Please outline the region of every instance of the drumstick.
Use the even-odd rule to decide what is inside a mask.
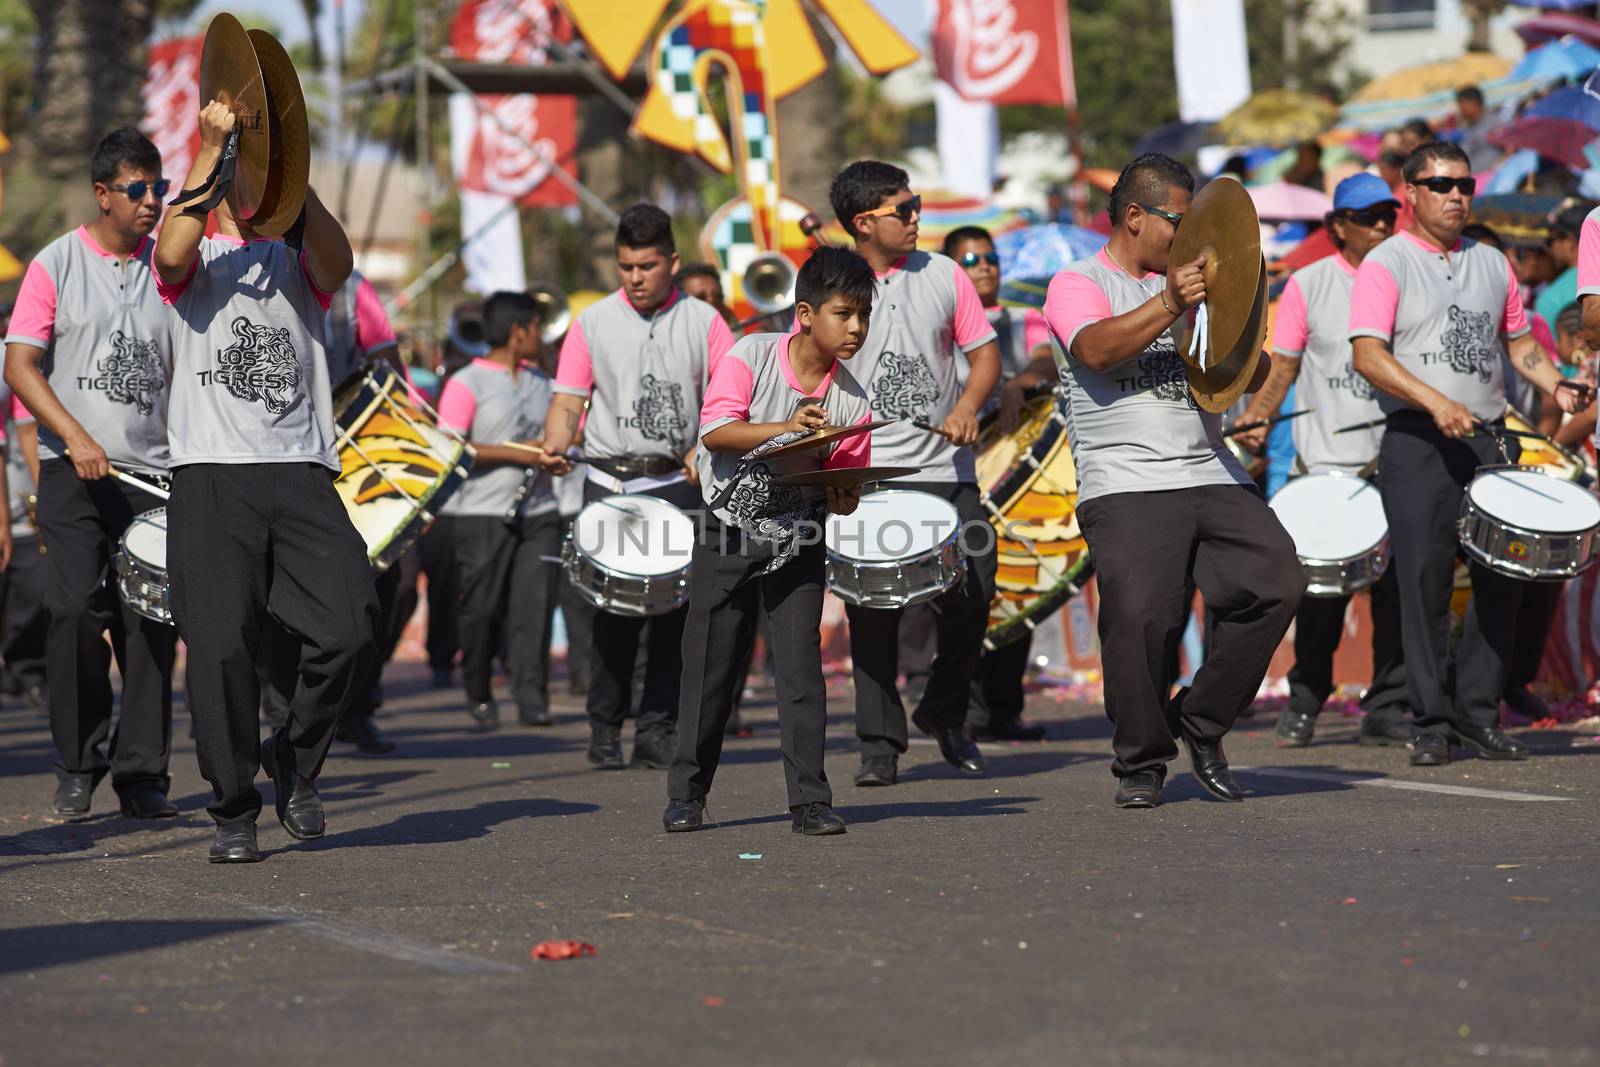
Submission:
[[[548,455],[547,451],[539,446],[528,445],[520,442],[512,441],[508,441],[499,443],[498,447],[503,447],[539,455]]]
[[[1387,418],[1380,418],[1344,427],[1336,430],[1335,429],[1334,434],[1342,434],[1380,427],[1387,426]]]
[[[914,427],[941,436],[947,440],[951,440],[951,435],[941,427],[937,427],[924,419],[919,417],[911,420]]]
[[[1536,431],[1518,431],[1503,427],[1497,427],[1479,420],[1474,420],[1474,424],[1478,431],[1493,437],[1513,437],[1538,440],[1548,443],[1554,443],[1552,438]]]
[[[1223,431],[1222,436],[1227,437],[1259,428],[1272,426],[1301,416],[1310,413],[1314,409],[1302,409],[1296,411],[1235,425]]]
[[[125,473],[107,463],[108,476],[134,486],[164,501],[170,500],[170,493],[155,484]],[[71,459],[70,449],[62,449],[63,455]]]

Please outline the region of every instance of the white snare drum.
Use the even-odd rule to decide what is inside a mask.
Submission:
[[[684,512],[660,498],[642,495],[615,495],[588,504],[578,514],[563,549],[563,565],[576,590],[599,609],[618,615],[649,617],[673,611],[687,602],[689,593],[688,579],[695,538],[695,524]]]
[[[851,515],[830,515],[826,524],[827,576],[828,588],[849,604],[877,608],[899,608],[930,600],[955,587],[965,576],[959,542],[960,518],[954,505],[938,496],[913,490],[890,489],[865,495]]]
[[[148,511],[136,516],[122,536],[114,561],[119,591],[123,601],[140,615],[161,623],[172,624],[167,563],[167,532],[166,509],[162,508]]]
[[[1458,530],[1461,546],[1469,557],[1503,574],[1526,579],[1558,581],[1569,579],[1590,568],[1600,551],[1600,500],[1581,485],[1559,478],[1538,467],[1502,465],[1480,468],[1464,495]]]
[[[1389,563],[1388,527],[1379,492],[1373,484],[1351,473],[1331,472],[1301,476],[1289,480],[1273,497],[1269,504],[1292,539],[1308,580],[1306,595],[1320,597],[1347,596],[1378,581]]]

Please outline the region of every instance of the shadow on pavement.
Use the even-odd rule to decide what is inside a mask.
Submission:
[[[315,851],[353,847],[449,843],[488,836],[494,826],[517,819],[584,814],[601,810],[600,805],[539,798],[493,800],[470,808],[442,811],[417,812],[405,815],[385,825],[335,833],[316,841],[290,846],[289,851]]]
[[[127,953],[133,953],[274,924],[272,919],[241,919],[237,920],[100,920],[17,928],[0,931],[0,974],[22,973],[49,967],[74,964]]]

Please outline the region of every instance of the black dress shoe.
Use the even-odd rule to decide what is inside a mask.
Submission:
[[[670,767],[674,758],[677,745],[677,737],[674,730],[656,730],[640,737],[636,732],[631,764],[652,769],[663,770]]]
[[[979,727],[968,726],[968,734],[975,741],[1036,741],[1044,739],[1047,729],[1041,725],[1023,723],[1019,718]]]
[[[178,815],[178,809],[171,802],[161,788],[153,783],[143,783],[129,788],[121,797],[121,814],[132,818],[147,819],[170,818]]]
[[[812,803],[791,808],[793,816],[792,832],[812,836],[825,836],[842,834],[847,831],[843,820],[830,805],[819,802]]]
[[[1508,689],[1503,696],[1504,702],[1520,715],[1534,721],[1550,717],[1550,710],[1543,700],[1524,686],[1515,686]]]
[[[521,725],[529,727],[548,727],[554,725],[554,720],[548,709],[541,708],[532,710],[520,710],[518,718]]]
[[[669,833],[697,831],[703,827],[705,814],[705,802],[701,800],[683,801],[671,800],[663,815],[664,830]]]
[[[262,747],[262,766],[275,784],[275,809],[280,822],[290,835],[303,840],[321,838],[325,832],[325,812],[314,783],[292,772],[279,761],[277,748],[280,735],[274,734]]]
[[[941,753],[948,763],[964,773],[974,775],[983,774],[987,768],[986,760],[963,726],[950,726],[936,722],[919,712],[912,716],[912,721],[922,732],[931,736],[936,740]]]
[[[262,859],[257,844],[256,825],[252,820],[220,826],[208,854],[210,863],[257,863]]]
[[[1113,802],[1118,808],[1137,809],[1145,809],[1157,807],[1161,801],[1161,792],[1164,780],[1164,774],[1155,768],[1132,773],[1121,778]]]
[[[1316,714],[1307,712],[1290,707],[1284,709],[1278,720],[1275,731],[1280,747],[1304,747],[1310,744],[1314,734]]]
[[[1363,719],[1358,729],[1357,740],[1358,745],[1369,747],[1406,747],[1412,743],[1412,732],[1409,726],[1403,719],[1399,720],[1380,719],[1369,713]]]
[[[1496,726],[1463,726],[1456,729],[1456,735],[1463,744],[1476,750],[1482,758],[1496,760],[1522,760],[1530,757],[1530,749],[1523,743],[1507,735]]]
[[[586,760],[600,769],[615,770],[625,769],[627,764],[623,754],[619,730],[613,727],[593,727]]]
[[[1189,756],[1193,773],[1202,786],[1215,797],[1227,801],[1243,801],[1245,794],[1232,777],[1220,740],[1211,741],[1194,738],[1184,735],[1182,739]]]
[[[1440,766],[1449,764],[1452,760],[1448,738],[1442,733],[1425,733],[1417,736],[1414,740],[1409,762],[1413,766]]]
[[[355,744],[358,751],[364,754],[375,755],[385,754],[394,751],[396,747],[395,743],[386,738],[369,714],[351,718],[340,724],[340,739]]]
[[[56,815],[66,817],[79,817],[89,814],[91,807],[91,797],[94,783],[91,775],[81,774],[72,774],[61,777],[52,799],[52,810]]]
[[[490,732],[499,728],[499,715],[497,705],[491,700],[471,705],[468,710],[471,717],[481,732]]]
[[[864,757],[854,779],[854,785],[858,787],[886,787],[895,785],[897,781],[897,755]]]

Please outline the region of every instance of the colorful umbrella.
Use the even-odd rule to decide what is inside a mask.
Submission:
[[[1549,239],[1549,216],[1562,204],[1562,197],[1514,194],[1475,197],[1471,211],[1471,220],[1488,226],[1509,243],[1528,245],[1540,245]]]
[[[1014,230],[1000,235],[995,239],[996,250],[1001,255],[1001,276],[1022,278],[1039,277],[1049,278],[1072,262],[1092,255],[1107,243],[1107,236],[1064,223],[1051,223]]]
[[[1581,122],[1568,119],[1540,118],[1522,118],[1492,131],[1486,136],[1489,142],[1507,150],[1530,149],[1541,155],[1578,171],[1589,165],[1583,149],[1598,136],[1596,130]]]
[[[1274,89],[1257,93],[1218,122],[1216,127],[1230,145],[1262,145],[1285,146],[1316,138],[1330,126],[1337,114],[1337,106],[1320,97],[1287,89]]]
[[[999,299],[1002,304],[1012,306],[1043,308],[1052,275],[1009,280],[1002,283],[999,294]]]
[[[936,251],[941,248],[945,235],[957,227],[969,225],[985,228],[996,237],[1005,232],[1027,226],[1030,222],[1022,213],[1000,208],[988,201],[965,197],[942,190],[918,190],[922,197],[923,207],[919,223],[918,247],[926,251]]]
[[[1600,65],[1600,49],[1574,36],[1569,36],[1530,50],[1508,75],[1512,79],[1546,82],[1571,79],[1587,76]]]
[[[1202,147],[1219,143],[1221,136],[1212,123],[1175,121],[1158,127],[1144,135],[1134,146],[1132,153],[1136,156],[1154,152],[1172,156],[1194,155]]]
[[[1593,0],[1509,0],[1513,5],[1547,11],[1572,11],[1593,6]]]
[[[1557,90],[1530,105],[1522,114],[1521,118],[1545,118],[1577,121],[1600,132],[1600,99],[1583,89],[1575,87],[1566,87]],[[1595,50],[1596,61],[1600,63],[1600,50]],[[1555,46],[1551,45],[1538,51],[1544,51]]]
[[[1277,181],[1264,185],[1249,187],[1248,191],[1260,218],[1280,221],[1309,220],[1320,220],[1332,210],[1332,200],[1319,190],[1282,181]]]
[[[1534,17],[1512,27],[1528,47],[1535,47],[1542,43],[1572,35],[1600,48],[1600,22],[1585,17],[1562,13],[1554,13]]]
[[[1486,181],[1479,185],[1479,192],[1486,195],[1508,194],[1517,192],[1527,178],[1538,171],[1539,165],[1538,153],[1522,148],[1506,156],[1495,169]]]
[[[1442,92],[1453,93],[1459,86],[1499,80],[1507,77],[1513,65],[1510,60],[1488,53],[1469,53],[1452,60],[1424,64],[1398,70],[1369,82],[1350,98],[1350,103],[1373,103],[1422,97]]]

